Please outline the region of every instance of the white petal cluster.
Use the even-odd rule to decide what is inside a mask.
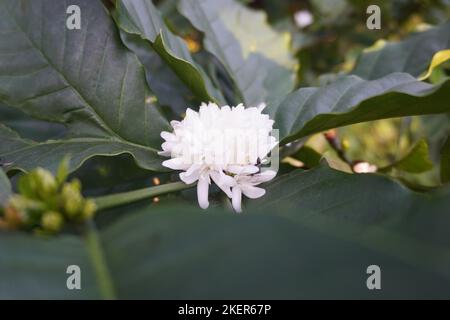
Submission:
[[[277,172],[273,170],[262,170],[261,165],[268,161],[268,156],[270,152],[278,143],[277,139],[271,135],[273,128],[273,122],[268,115],[262,113],[265,105],[245,108],[242,104],[235,107],[224,106],[220,107],[213,103],[201,105],[198,112],[188,108],[185,117],[182,121],[172,121],[173,132],[162,132],[161,136],[165,141],[162,145],[160,155],[172,157],[163,162],[163,165],[174,170],[181,170],[180,179],[187,184],[197,182],[197,194],[200,207],[205,208],[209,206],[208,196],[209,186],[213,181],[232,201],[233,207],[237,212],[241,212],[241,204],[242,194],[249,198],[259,198],[265,194],[265,190],[256,186],[274,178]]]

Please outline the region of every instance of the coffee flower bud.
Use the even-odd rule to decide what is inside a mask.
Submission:
[[[20,211],[19,211],[12,206],[7,206],[4,210],[4,215],[0,219],[0,231],[1,229],[8,230],[16,229],[18,228],[24,224],[24,218]]]
[[[48,171],[42,168],[37,168],[35,172],[34,171],[35,177],[37,181],[37,185],[39,189],[38,192],[40,193],[41,197],[41,198],[45,198],[47,196],[55,193],[57,189],[57,185],[55,177]]]
[[[80,191],[81,188],[79,180],[74,180],[69,183],[65,183],[62,188],[62,204],[66,213],[69,218],[75,218],[81,212],[83,204],[83,198]]]
[[[60,231],[63,225],[64,221],[63,216],[58,212],[53,211],[49,211],[44,213],[41,219],[41,224],[44,231],[47,231],[52,233]]]
[[[38,234],[46,235],[60,231],[66,222],[79,222],[87,219],[92,218],[97,208],[93,200],[84,198],[81,193],[81,185],[80,181],[75,179],[69,182],[64,182],[68,174],[68,159],[65,159],[60,165],[56,178],[47,170],[40,168],[34,170],[21,176],[18,183],[19,194],[14,195],[9,198],[4,209],[0,208],[0,229],[23,229],[33,231]]]
[[[82,218],[86,220],[92,218],[94,214],[97,209],[97,206],[94,200],[90,199],[87,199],[84,204],[84,206],[82,212]]]

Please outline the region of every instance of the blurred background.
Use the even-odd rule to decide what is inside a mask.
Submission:
[[[299,62],[297,87],[319,86],[328,83],[340,75],[352,71],[359,56],[364,50],[373,46],[380,40],[394,42],[400,41],[413,34],[447,22],[450,16],[450,0],[393,0],[389,1],[355,0],[239,0],[252,9],[266,11],[269,23],[278,31],[289,35],[293,54]],[[367,166],[353,167],[357,163],[369,164],[372,168],[400,179],[411,188],[420,190],[439,185],[439,152],[450,130],[450,115],[436,115],[384,120],[350,126],[331,131],[332,141],[322,134],[315,135],[306,142],[306,147],[301,152],[285,160],[286,165],[308,168],[307,162],[325,156],[338,170],[365,170]],[[177,0],[161,0],[157,2],[172,30],[184,38],[192,52],[199,56],[203,55],[202,37],[177,10]],[[375,4],[381,8],[381,30],[369,30],[366,25],[367,7]],[[450,76],[450,63],[447,62],[435,69],[427,81],[437,83]]]

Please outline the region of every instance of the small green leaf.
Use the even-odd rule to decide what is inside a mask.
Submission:
[[[307,168],[312,168],[320,164],[320,159],[321,161],[322,155],[318,152],[316,151],[312,148],[308,146],[304,146],[298,150],[295,154],[294,154],[290,156],[304,163]]]
[[[65,182],[69,174],[70,158],[69,156],[65,156],[61,162],[59,166],[57,171],[56,178],[58,184],[61,185]]]
[[[324,152],[323,158],[325,162],[329,167],[338,171],[340,171],[348,173],[353,173],[352,168],[350,165],[338,157],[333,153],[333,152],[329,151],[325,153]]]
[[[407,172],[412,173],[422,173],[431,170],[433,167],[433,163],[430,158],[429,154],[428,145],[425,139],[422,139],[416,143],[414,147],[410,150],[406,156],[385,168],[381,168],[379,171],[385,172],[392,169],[396,169]]]
[[[445,49],[447,50],[442,50],[435,53],[432,59],[427,71],[418,79],[423,80],[424,80],[430,77],[434,69],[441,65],[449,60],[450,60],[450,49]]]
[[[403,72],[411,74],[415,77],[419,77],[431,67],[436,66],[431,63],[434,57],[437,52],[450,48],[450,21],[442,25],[423,32],[418,33],[411,36],[402,41],[394,43],[388,42],[379,42],[375,47],[368,50],[361,55],[352,73],[362,78],[370,80],[381,78],[393,72]]]

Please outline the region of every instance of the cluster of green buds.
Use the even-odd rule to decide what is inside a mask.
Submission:
[[[19,229],[30,230],[40,234],[53,234],[59,232],[67,223],[83,221],[92,217],[96,210],[96,203],[91,199],[85,199],[81,193],[81,184],[79,180],[74,179],[69,182],[66,181],[68,174],[68,159],[64,159],[61,163],[55,176],[50,172],[42,168],[38,168],[20,177],[17,185],[19,193],[11,196],[3,209],[3,216],[0,215],[0,229]]]

